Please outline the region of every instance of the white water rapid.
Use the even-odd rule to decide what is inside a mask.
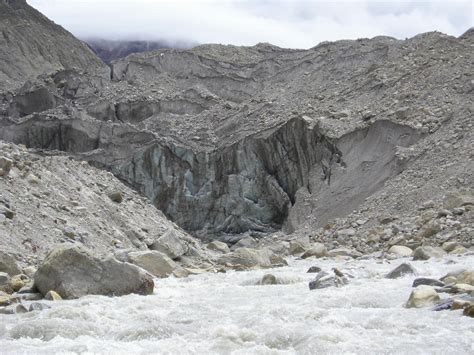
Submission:
[[[115,297],[89,296],[77,300],[53,302],[43,301],[52,307],[46,310],[14,315],[0,315],[0,353],[49,354],[55,353],[166,354],[309,354],[474,354],[474,319],[462,315],[462,311],[432,311],[430,307],[423,309],[407,309],[403,307],[410,294],[413,275],[393,280],[383,278],[386,273],[406,260],[398,259],[389,263],[378,263],[374,260],[360,260],[348,262],[331,260],[289,260],[290,266],[277,269],[197,275],[182,279],[171,278],[157,280],[154,295]],[[309,291],[308,282],[316,275],[305,273],[312,264],[327,270],[334,266],[354,276],[348,286]],[[461,257],[451,257],[438,261],[410,261],[421,276],[440,277],[450,271],[474,266],[474,255]],[[283,284],[266,286],[256,285],[265,273],[273,273]]]

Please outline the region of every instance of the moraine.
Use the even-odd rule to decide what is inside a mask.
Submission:
[[[474,324],[471,318],[462,316],[462,311],[447,311],[435,312],[429,307],[421,309],[408,309],[404,307],[410,293],[414,275],[408,275],[398,279],[385,279],[386,274],[407,259],[393,260],[389,263],[375,260],[356,260],[348,262],[331,259],[307,260],[292,259],[287,267],[263,270],[197,275],[182,279],[172,278],[156,280],[155,294],[148,296],[131,295],[120,297],[88,296],[75,300],[48,303],[52,308],[37,312],[13,315],[0,315],[0,347],[4,353],[69,353],[100,352],[115,353],[248,354],[381,353],[472,354],[474,350]],[[474,255],[459,257],[453,256],[436,261],[409,261],[422,276],[439,278],[448,272],[474,266]],[[354,276],[347,286],[309,291],[308,282],[316,275],[305,273],[312,264],[327,270],[336,267]],[[256,285],[266,273],[273,273],[282,283],[277,285]]]

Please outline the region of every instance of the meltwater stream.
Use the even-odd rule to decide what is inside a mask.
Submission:
[[[461,315],[461,311],[447,311],[435,312],[428,309],[407,309],[402,306],[410,294],[413,275],[390,281],[382,276],[405,260],[400,259],[387,264],[368,259],[349,262],[330,260],[289,260],[290,266],[276,269],[218,274],[203,274],[181,279],[170,278],[157,280],[155,294],[151,296],[132,295],[114,298],[91,296],[71,301],[49,302],[51,309],[16,315],[0,315],[0,354],[21,353],[110,353],[235,354],[301,354],[342,353],[359,354],[366,353],[466,354],[474,354],[474,320]],[[335,266],[353,275],[350,284],[344,287],[309,291],[308,283],[315,275],[305,273],[312,264],[327,269]],[[474,266],[474,255],[429,262],[416,261],[412,263],[422,276],[442,277],[445,273],[461,268]],[[284,284],[262,286],[256,284],[266,272],[274,274]]]

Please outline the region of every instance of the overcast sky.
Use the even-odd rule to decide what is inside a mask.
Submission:
[[[416,1],[412,0],[384,1],[362,0],[358,1],[280,0],[99,0],[27,0],[28,3],[59,24],[81,38],[93,37],[111,39],[140,39],[195,42],[200,43],[218,43],[242,45],[251,45],[261,42],[269,42],[283,47],[308,48],[327,40],[350,39],[387,35],[399,38],[406,38],[422,32],[437,30],[457,37],[473,25],[473,0]]]

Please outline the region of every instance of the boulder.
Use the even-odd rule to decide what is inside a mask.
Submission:
[[[319,272],[314,279],[309,284],[309,290],[328,288],[329,287],[341,287],[347,284],[349,282],[345,276],[339,276],[335,274],[333,275],[328,273],[324,271]]]
[[[409,299],[406,304],[406,308],[420,308],[433,305],[440,301],[440,297],[434,288],[430,286],[424,285],[420,285],[413,290],[410,295]]]
[[[298,240],[294,240],[289,242],[289,254],[291,255],[295,255],[304,253],[306,251],[307,247],[304,243]]]
[[[325,246],[321,243],[316,243],[302,255],[302,258],[306,258],[313,257],[319,258],[323,257],[328,256],[328,252]]]
[[[450,242],[446,242],[442,244],[442,249],[448,253],[454,250],[461,245],[457,242],[452,242],[452,241]]]
[[[271,253],[269,257],[271,262],[272,266],[287,266],[288,264],[284,257],[281,256],[274,253],[270,251]]]
[[[247,236],[237,241],[231,248],[233,250],[240,248],[253,248],[255,247],[257,243],[255,239],[249,236]]]
[[[474,303],[469,302],[468,300],[460,299],[454,299],[452,305],[451,310],[456,310],[463,309],[466,307],[470,306],[471,304],[474,305]]]
[[[308,269],[307,273],[318,273],[322,271],[322,269],[320,267],[316,266],[312,266]]]
[[[113,202],[120,203],[123,201],[123,196],[122,192],[118,190],[114,190],[108,194],[108,196]]]
[[[472,304],[464,308],[463,315],[471,317],[474,317],[474,304]]]
[[[161,236],[150,245],[150,249],[153,250],[159,251],[165,254],[173,260],[185,254],[188,250],[187,244],[180,237],[177,231],[170,229]]]
[[[408,263],[402,263],[394,269],[389,272],[385,277],[385,278],[392,279],[398,278],[408,274],[416,274],[416,271],[413,266],[412,266]]]
[[[472,296],[474,296],[474,286],[467,284],[459,283],[455,283],[457,284],[453,285],[449,291],[449,292],[454,293],[466,293]]]
[[[468,269],[461,268],[456,270],[455,270],[448,273],[439,279],[442,281],[446,284],[453,284],[457,282],[457,277],[459,276],[466,271],[468,271]]]
[[[218,264],[227,266],[232,267],[255,268],[263,268],[271,266],[270,254],[266,251],[258,250],[250,248],[238,248],[232,252],[221,256],[217,261]]]
[[[470,270],[466,270],[462,272],[458,275],[456,277],[457,283],[467,284],[473,286],[474,286],[474,270],[472,269]]]
[[[0,251],[0,272],[4,272],[10,275],[10,276],[14,276],[21,273],[21,271],[17,264],[16,260],[10,255],[4,252]]]
[[[132,252],[128,255],[130,262],[144,269],[153,275],[160,278],[167,277],[173,273],[173,272],[178,266],[175,262],[166,255],[158,251],[140,251],[136,252]]]
[[[6,157],[2,156],[0,156],[0,168],[2,171],[1,177],[2,176],[7,176],[12,166],[13,162],[12,160]]]
[[[426,278],[419,278],[415,279],[412,285],[412,287],[416,287],[420,285],[425,285],[439,287],[443,287],[445,286],[444,282],[440,281],[436,279]]]
[[[446,253],[443,249],[442,249],[438,247],[425,246],[421,246],[417,248],[416,248],[413,254],[413,260],[427,260],[431,258],[440,258],[447,254]]]
[[[12,290],[15,292],[19,291],[21,288],[25,286],[28,280],[28,278],[27,276],[22,274],[19,274],[14,276],[10,279],[9,284]]]
[[[10,278],[10,276],[5,272],[0,272],[0,289],[5,286],[9,284]]]
[[[274,275],[270,274],[265,274],[262,278],[259,284],[262,285],[274,285],[278,283],[277,279]]]
[[[207,244],[207,248],[210,250],[224,254],[229,253],[230,251],[230,249],[226,243],[219,241],[213,241]]]
[[[435,235],[441,231],[441,227],[439,223],[433,222],[429,222],[431,223],[428,223],[420,230],[418,234],[420,238],[424,239],[425,238],[429,238]]]
[[[44,297],[45,300],[57,301],[62,300],[62,298],[57,292],[50,290],[52,291],[47,292]]]
[[[412,256],[413,252],[414,251],[410,248],[405,246],[399,245],[394,245],[387,251],[391,254],[393,254],[401,257],[405,257]]]
[[[333,249],[328,252],[328,256],[333,257],[341,256],[355,258],[362,256],[362,254],[355,250],[344,248],[335,248],[337,249]]]
[[[464,254],[468,252],[469,252],[469,250],[461,245],[460,245],[450,252],[450,254]]]
[[[432,309],[432,311],[438,311],[451,310],[453,305],[454,300],[450,298],[446,299],[445,299],[436,304]]]
[[[2,292],[0,292],[0,307],[5,306],[6,306],[10,305],[13,301],[13,296],[7,294]]]
[[[81,246],[75,245],[63,245],[49,253],[35,274],[34,281],[36,288],[44,295],[52,290],[56,292],[64,299],[73,299],[90,294],[114,296],[118,296],[133,293],[144,295],[152,294],[154,286],[152,276],[145,272],[137,266],[119,261],[110,256],[104,259],[96,256],[90,251]]]
[[[447,195],[444,200],[443,203],[443,207],[449,210],[459,207],[474,205],[474,194],[471,192],[458,192],[456,193],[452,193]]]

